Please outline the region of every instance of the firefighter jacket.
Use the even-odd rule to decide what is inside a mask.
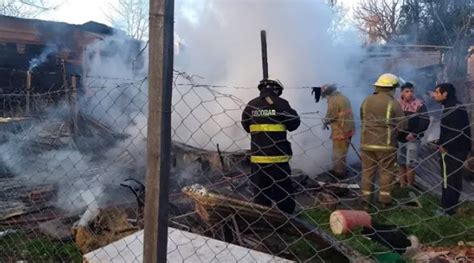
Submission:
[[[328,108],[327,113],[325,118],[325,122],[330,123],[331,127],[331,136],[332,140],[344,140],[350,138],[354,135],[355,131],[354,119],[351,104],[348,98],[337,91],[335,91],[327,97]]]
[[[360,110],[362,126],[361,139],[361,149],[368,151],[392,151],[397,149],[397,130],[406,130],[406,123],[404,119],[404,113],[398,101],[394,99],[390,91],[390,90],[381,89],[376,91],[373,95],[368,96],[363,102]]]
[[[443,106],[444,106],[441,118],[440,135],[438,143],[446,149],[448,153],[453,152],[469,152],[471,148],[471,132],[469,118],[468,114],[465,108],[457,103],[456,98],[451,98],[443,102]]]
[[[251,134],[251,163],[281,163],[288,162],[292,155],[291,145],[287,138],[287,131],[294,131],[300,126],[300,119],[296,111],[292,109],[287,101],[267,91],[262,91],[260,96],[250,101],[244,110],[242,116],[242,125],[245,130]]]

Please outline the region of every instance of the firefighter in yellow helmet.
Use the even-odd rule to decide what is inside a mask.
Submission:
[[[379,196],[378,200],[386,207],[390,206],[392,200],[391,195],[391,191],[393,187],[396,170],[397,130],[405,130],[404,113],[398,101],[394,97],[395,90],[399,85],[399,78],[392,74],[387,73],[380,76],[374,85],[376,91],[371,95],[366,97],[361,106],[360,113],[362,125],[361,140],[362,173],[361,186],[361,197],[365,204],[365,208],[369,209],[370,200],[374,187],[374,178],[377,172],[379,173]]]
[[[321,97],[326,98],[328,103],[326,117],[324,118],[323,125],[324,129],[329,129],[329,125],[331,128],[332,149],[333,169],[334,173],[337,178],[341,179],[346,176],[346,159],[351,139],[355,132],[355,128],[353,114],[351,104],[348,98],[338,91],[336,84],[324,84],[321,89]]]

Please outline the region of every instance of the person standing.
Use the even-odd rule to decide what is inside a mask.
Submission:
[[[343,179],[346,175],[347,169],[346,160],[348,151],[352,136],[354,135],[355,131],[354,119],[351,104],[348,98],[339,91],[338,92],[336,84],[324,84],[321,89],[321,94],[322,98],[327,98],[327,112],[323,122],[323,128],[328,130],[331,126],[332,154],[333,168],[336,178]]]
[[[399,181],[401,187],[414,185],[416,176],[415,169],[417,162],[418,152],[421,142],[420,141],[428,127],[430,122],[426,107],[423,101],[415,96],[414,90],[415,88],[413,84],[409,82],[407,82],[401,86],[401,95],[399,100],[398,100],[404,113],[407,118],[408,127],[407,127],[406,131],[400,131],[398,134],[398,143],[399,145],[397,155],[398,165],[399,163],[400,175]]]
[[[379,182],[380,186],[378,199],[386,208],[392,203],[391,192],[393,186],[396,169],[397,131],[405,129],[404,114],[398,101],[394,97],[395,90],[399,85],[399,78],[393,74],[387,73],[381,75],[374,84],[375,92],[364,100],[361,106],[360,113],[362,125],[361,140],[362,175],[361,182],[361,198],[365,205],[365,209],[368,209],[374,186],[374,179],[378,170],[379,173]]]
[[[258,97],[250,101],[242,113],[242,125],[246,132],[251,133],[251,155],[250,159],[251,163],[252,173],[250,178],[255,187],[255,196],[254,201],[259,204],[270,207],[273,199],[279,209],[287,213],[293,213],[295,208],[295,201],[293,195],[295,190],[290,179],[291,171],[289,163],[292,153],[291,145],[287,138],[287,131],[294,131],[300,126],[300,118],[297,113],[289,104],[285,99],[281,98],[283,86],[279,81],[275,80],[263,79],[258,86],[260,93]]]
[[[442,178],[442,188],[441,205],[442,209],[441,214],[453,215],[456,211],[462,189],[462,173],[463,165],[467,158],[472,143],[470,125],[468,114],[465,108],[459,104],[457,100],[455,87],[450,82],[437,85],[432,98],[443,106],[443,110],[441,118],[440,137],[438,141],[439,149],[441,156],[440,162]]]

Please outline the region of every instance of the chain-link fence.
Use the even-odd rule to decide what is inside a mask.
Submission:
[[[316,111],[301,111],[301,103],[314,103],[309,87],[285,87],[283,96],[297,112],[292,112],[287,104],[274,96],[262,96],[255,105],[248,102],[259,94],[257,88],[208,85],[200,77],[177,71],[174,75],[172,125],[172,167],[170,175],[168,258],[170,262],[249,262],[322,261],[327,262],[405,260],[429,260],[437,257],[449,260],[473,261],[474,211],[473,200],[472,165],[467,162],[467,147],[452,148],[451,141],[467,135],[467,126],[453,129],[461,121],[452,117],[472,112],[472,105],[463,105],[465,112],[457,106],[442,107],[427,103],[430,126],[415,143],[401,143],[399,149],[409,148],[398,154],[394,148],[382,152],[362,146],[382,142],[388,146],[397,141],[396,132],[408,121],[395,115],[395,109],[385,107],[381,119],[375,116],[377,105],[367,107],[362,124],[359,109],[365,94],[354,96],[358,90],[346,88],[339,91],[351,98],[352,108],[337,111],[336,117],[326,116],[325,100],[313,105]],[[39,91],[32,86],[31,91],[1,95],[3,109],[1,147],[2,166],[0,184],[0,258],[2,262],[29,261],[83,261],[83,255],[88,262],[140,262],[143,255],[143,214],[146,170],[147,82],[145,78],[135,79],[85,76],[75,80],[71,78],[51,90]],[[346,118],[344,122],[354,124],[356,131],[342,140],[336,139],[337,119],[351,112],[355,119]],[[442,126],[441,133],[451,134],[443,144],[447,153],[440,154],[439,146],[431,143]],[[364,131],[373,142],[358,141]],[[411,183],[404,179],[411,178],[411,169],[416,170],[415,182]],[[454,205],[457,209],[453,215],[446,215]],[[413,184],[400,186],[400,175],[405,170],[402,184]],[[422,116],[416,112],[411,118]],[[460,203],[455,202],[461,192]],[[332,130],[323,129],[327,124]]]

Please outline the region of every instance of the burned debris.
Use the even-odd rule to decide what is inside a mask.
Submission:
[[[33,20],[21,20],[0,16],[0,103],[2,136],[0,146],[13,147],[15,154],[25,158],[14,165],[2,164],[0,178],[0,230],[21,229],[41,233],[56,240],[73,240],[84,254],[127,236],[143,228],[143,212],[146,187],[143,185],[145,173],[144,142],[146,137],[143,126],[135,135],[125,129],[117,129],[114,125],[118,118],[109,123],[94,116],[80,100],[90,95],[90,87],[84,86],[84,79],[99,77],[82,62],[92,58],[86,56],[84,50],[114,32],[111,28],[90,22],[79,26]],[[252,191],[248,178],[251,171],[248,151],[222,151],[218,144],[215,149],[204,149],[173,140],[172,145],[172,166],[170,185],[169,223],[173,227],[291,259],[302,259],[287,246],[302,240],[315,248],[314,258],[331,259],[342,262],[358,259],[370,261],[344,242],[330,235],[322,224],[315,225],[295,216],[290,216],[278,210],[253,203]],[[292,170],[296,199],[302,209],[311,208],[327,212],[342,208],[356,208],[359,188],[357,183],[360,167],[358,163],[352,165],[351,179],[336,183],[329,172],[309,176],[298,170]],[[435,188],[439,181],[434,175],[439,168],[438,160],[433,157],[433,150],[426,147],[422,150],[423,166],[419,167],[419,184],[426,190]],[[445,50],[426,46],[423,50],[427,60],[417,68],[417,75],[431,79],[442,74],[443,66],[438,59]],[[120,51],[120,42],[108,42],[107,48],[92,51],[104,60]],[[76,209],[64,210],[64,193],[75,192],[73,197],[83,203]],[[403,205],[415,210],[422,207],[416,196],[410,196]],[[373,54],[366,59],[368,64],[387,57],[388,50],[382,50],[381,54]],[[60,156],[55,167],[47,167],[44,156],[56,155]],[[408,48],[402,59],[412,59],[416,50]],[[137,69],[143,61],[132,56],[127,56]],[[64,179],[58,180],[53,176],[63,172]],[[19,166],[39,168],[35,169],[16,170]],[[135,143],[134,147],[122,147],[131,141]],[[129,53],[137,55],[138,47]],[[72,155],[63,159],[63,152]],[[45,173],[52,178],[46,181]],[[130,40],[136,48],[140,45]],[[465,193],[472,188],[468,184]]]
[[[267,249],[271,250],[276,248],[271,242],[273,234],[276,244],[278,239],[284,239],[283,235],[287,235],[297,239],[303,236],[315,244],[319,250],[327,251],[319,256],[324,257],[328,257],[339,262],[348,262],[350,256],[361,258],[358,254],[319,229],[318,227],[292,216],[286,214],[275,208],[270,208],[227,195],[226,196],[214,193],[210,191],[201,185],[195,184],[195,185],[183,188],[183,193],[188,197],[193,200],[196,212],[199,216],[208,226],[209,231],[216,232],[223,231],[224,240],[231,242],[235,242],[241,245],[250,247],[253,240],[268,240]],[[269,251],[280,255],[285,249],[282,251]]]

